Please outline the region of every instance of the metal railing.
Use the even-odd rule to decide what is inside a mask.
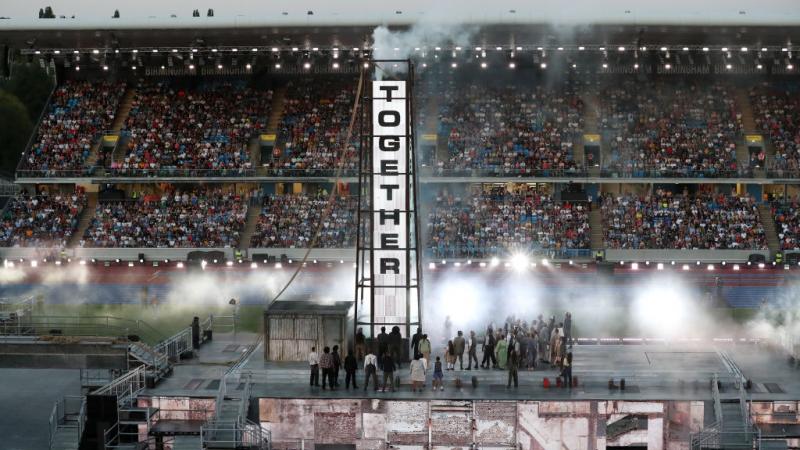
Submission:
[[[65,396],[54,403],[49,419],[49,448],[53,448],[58,431],[64,429],[77,429],[77,440],[80,441],[84,428],[86,415],[86,396]]]
[[[78,316],[43,315],[34,317],[22,327],[15,323],[6,323],[0,320],[0,335],[55,335],[78,336],[99,336],[126,337],[130,335],[137,335],[146,342],[157,342],[163,339],[161,332],[142,320],[135,320],[109,316]]]
[[[260,450],[270,450],[271,446],[271,434],[268,430],[264,430],[260,425],[246,419],[231,421],[216,421],[206,424],[201,427],[201,448],[206,448],[210,446],[225,448],[256,448]]]
[[[715,421],[721,428],[723,424],[723,418],[720,395],[719,388],[719,379],[717,374],[715,373],[712,378],[712,384],[711,388],[712,392],[712,397],[714,404],[713,408],[714,408]]]
[[[146,381],[146,366],[139,366],[129,371],[105,385],[90,393],[93,395],[112,395],[117,397],[119,403],[125,403],[131,400],[139,393],[145,389]]]
[[[168,370],[170,365],[168,356],[155,350],[143,343],[139,342],[133,342],[129,344],[128,355],[130,368],[132,358],[142,363],[155,375],[156,379],[160,378],[162,374]]]
[[[178,360],[181,354],[192,349],[192,329],[190,326],[179,331],[175,334],[153,346],[153,350],[161,354],[166,355],[169,359]]]
[[[124,168],[116,167],[110,167],[106,169],[106,177],[119,178],[123,178],[132,177],[137,178],[160,177],[176,177],[187,178],[196,177],[200,178],[211,177],[253,177],[257,175],[256,169],[243,167],[216,169],[202,169],[188,168],[164,167],[157,169]]]

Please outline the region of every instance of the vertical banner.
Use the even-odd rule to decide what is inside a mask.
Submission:
[[[408,272],[407,250],[409,245],[408,220],[409,204],[407,102],[406,81],[374,81],[372,91],[372,205],[372,241],[371,264],[373,276],[372,289],[375,323],[389,323],[406,324],[406,315]]]

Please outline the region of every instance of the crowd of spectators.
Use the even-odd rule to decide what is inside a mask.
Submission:
[[[610,157],[604,164],[605,170],[629,176],[693,176],[714,177],[737,172],[735,139],[742,133],[742,116],[734,100],[735,96],[733,88],[723,83],[687,82],[680,81],[660,82],[643,82],[629,80],[600,88],[597,95],[599,124],[608,142]]]
[[[263,205],[255,230],[251,238],[251,247],[294,248],[306,248],[311,245],[318,227],[320,234],[314,244],[314,248],[342,248],[355,246],[357,197],[336,195],[333,204],[329,205],[330,196],[328,192],[321,190],[313,194],[309,193],[276,195],[271,195],[263,197]]]
[[[88,247],[118,247],[133,248],[148,247],[189,248],[234,247],[238,245],[241,232],[246,222],[248,203],[246,196],[242,196],[227,188],[194,187],[190,188],[168,188],[161,193],[149,194],[134,194],[130,200],[102,202],[97,205],[94,218],[86,231],[81,245]]]
[[[2,234],[0,238],[0,245],[7,247],[65,247],[69,239],[77,227],[79,215],[87,204],[87,198],[82,188],[77,188],[73,193],[43,193],[31,195],[24,192],[14,199],[10,200],[3,213],[2,222]]]
[[[166,82],[151,84],[142,82],[137,88],[132,107],[125,123],[125,132],[130,136],[123,161],[112,164],[112,169],[117,173],[128,175],[148,174],[152,172],[167,173],[182,170],[191,170],[198,174],[230,172],[235,173],[252,167],[249,142],[255,133],[266,128],[273,91],[247,88],[242,83],[211,83],[191,89],[174,86]]]
[[[606,248],[619,249],[734,249],[759,250],[768,248],[765,233],[755,201],[751,196],[710,192],[686,193],[678,194],[659,189],[650,195],[642,196],[630,194],[618,195],[607,193],[602,198],[602,214]]]
[[[500,175],[554,174],[558,172],[574,172],[579,169],[573,158],[573,144],[581,135],[583,124],[583,103],[575,87],[570,84],[554,87],[515,84],[511,85],[495,86],[490,83],[480,84],[466,84],[451,81],[442,93],[436,92],[431,95],[443,95],[440,113],[439,135],[447,138],[447,158],[438,157],[435,162],[438,172],[443,174],[449,172]]]
[[[797,172],[800,168],[800,91],[796,87],[781,89],[779,85],[762,85],[751,89],[750,96],[756,127],[770,139],[775,151],[774,161],[770,166],[772,170]]]
[[[347,136],[355,98],[356,82],[353,78],[345,77],[340,79],[299,78],[290,81],[287,92],[278,134],[271,161],[264,164],[278,174],[324,175],[334,173],[339,167],[350,172],[358,169],[357,137],[359,130],[355,130],[348,142]]]
[[[125,84],[100,81],[68,81],[56,88],[44,114],[30,150],[23,158],[20,169],[26,171],[34,171],[37,175],[52,176],[67,176],[82,175],[85,170],[85,163],[99,135],[110,127],[117,112],[120,99],[125,91]]]
[[[780,244],[782,250],[800,250],[800,202],[796,199],[789,202],[774,202],[772,206],[773,216],[775,220],[776,231]]]
[[[455,194],[444,191],[437,195],[427,218],[427,247],[434,257],[475,257],[506,256],[518,251],[529,253],[557,253],[567,250],[590,249],[590,239],[588,205],[580,203],[560,202],[533,187],[523,185],[509,190],[505,187],[490,187],[474,186],[464,194]]]

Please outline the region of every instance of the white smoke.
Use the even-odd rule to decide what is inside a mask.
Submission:
[[[378,60],[395,60],[416,59],[434,53],[436,47],[444,48],[461,47],[466,48],[470,47],[478,30],[476,26],[459,24],[445,23],[428,19],[414,24],[407,29],[394,31],[385,26],[376,27],[372,34],[373,48],[373,59]],[[380,78],[385,73],[403,73],[408,69],[406,64],[399,63],[395,64],[383,64],[378,67],[376,72]]]

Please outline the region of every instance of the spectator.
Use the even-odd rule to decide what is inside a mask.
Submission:
[[[373,381],[374,389],[377,393],[378,388],[377,365],[377,358],[372,351],[368,351],[367,355],[365,356],[364,363],[365,376],[364,385],[364,391],[366,392],[369,386],[370,379],[374,380]]]
[[[348,354],[345,358],[344,363],[344,368],[346,373],[345,378],[346,385],[346,389],[350,389],[351,382],[354,389],[358,389],[356,382],[356,372],[358,365],[357,359],[354,355],[352,350],[348,350]]]
[[[308,361],[310,369],[310,384],[313,388],[313,386],[319,386],[319,357],[316,351],[315,347],[312,347],[308,357]]]
[[[31,150],[21,159],[20,170],[31,171],[40,176],[80,176],[84,174],[85,163],[100,134],[110,128],[117,112],[119,101],[125,90],[125,83],[69,81],[56,88],[38,129]],[[98,165],[104,165],[104,155],[99,154]]]
[[[315,248],[340,248],[351,247],[355,245],[357,197],[336,196],[333,206],[329,208],[329,196],[324,190],[313,194],[290,194],[264,196],[263,207],[250,243],[252,247],[303,248],[309,247],[321,220],[322,224],[319,235],[315,243]]]
[[[135,200],[98,203],[94,218],[85,233],[83,245],[95,247],[122,247],[129,248],[152,247],[189,248],[238,247],[240,234],[245,225],[248,205],[247,198],[225,188],[195,187],[191,188],[168,188],[161,193],[140,196]]]
[[[437,356],[434,365],[432,380],[432,385],[434,392],[438,386],[441,392],[444,390],[443,381],[443,374],[442,363],[439,356]]]
[[[428,250],[437,258],[455,257],[460,258],[487,257],[520,251],[529,254],[538,252],[549,255],[590,248],[590,238],[588,209],[580,203],[556,202],[548,195],[539,191],[535,188],[525,185],[512,188],[474,186],[464,197],[443,191],[437,196],[434,206],[428,216]]]
[[[412,392],[416,392],[419,390],[421,391],[426,378],[426,372],[425,365],[419,356],[415,356],[410,365],[410,375],[412,383]]]
[[[662,82],[626,80],[601,89],[596,96],[599,100],[598,113],[601,128],[608,139],[610,159],[604,163],[606,170],[631,176],[692,176],[711,177],[736,175],[737,168],[735,139],[741,134],[742,116],[735,102],[734,88],[724,83],[684,82]]]
[[[3,226],[0,238],[1,245],[5,247],[64,247],[78,225],[78,218],[87,203],[87,198],[82,188],[78,187],[72,194],[55,193],[51,194],[44,192],[40,194],[31,195],[24,192],[9,202],[3,213]]]
[[[395,366],[394,359],[390,353],[386,351],[382,358],[383,382],[382,392],[386,392],[387,386],[390,387],[392,392],[396,391],[395,390],[394,383],[394,376]]]
[[[444,99],[440,115],[439,135],[447,138],[448,158],[435,161],[439,174],[470,173],[475,170],[483,174],[503,176],[518,175],[549,174],[578,171],[572,152],[574,141],[581,137],[583,122],[583,103],[575,87],[568,83],[559,87],[535,86],[519,84],[497,86],[490,82],[478,84],[465,84],[451,81],[444,90]]]
[[[240,83],[208,83],[196,89],[186,89],[163,82],[155,84],[142,83],[137,88],[132,108],[125,124],[125,132],[130,135],[127,145],[127,152],[122,162],[111,166],[117,174],[130,176],[169,173],[182,169],[190,169],[204,175],[208,171],[219,174],[226,170],[232,170],[234,174],[251,167],[249,144],[251,137],[261,129],[265,129],[273,92],[246,88]]]
[[[607,194],[603,196],[602,208],[606,248],[644,249],[740,249],[759,250],[767,248],[765,234],[754,199],[747,195],[727,195],[711,192],[700,192],[694,195],[673,193],[659,189],[653,195],[647,196],[622,195],[618,196]]]

